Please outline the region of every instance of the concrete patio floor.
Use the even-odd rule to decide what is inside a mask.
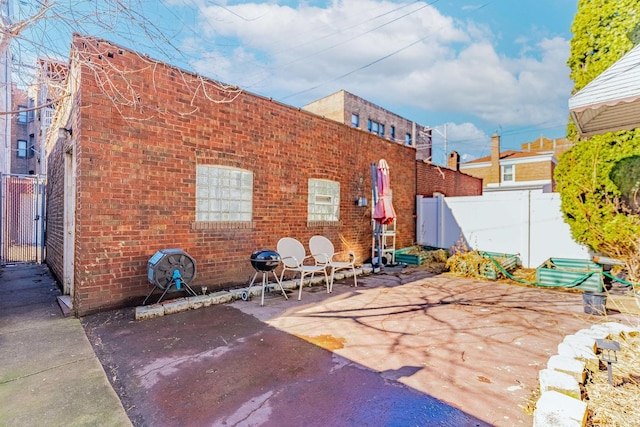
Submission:
[[[581,294],[440,275],[410,268],[404,270],[360,277],[356,289],[351,278],[335,283],[333,294],[326,294],[324,287],[304,288],[302,301],[296,301],[297,291],[286,301],[278,291],[268,296],[261,307],[259,298],[199,309],[137,322],[132,309],[104,312],[82,319],[83,326],[134,426],[301,426],[487,426],[531,426],[532,416],[526,409],[538,384],[538,370],[543,369],[565,336],[601,321],[634,321],[619,314],[596,316],[584,314]]]

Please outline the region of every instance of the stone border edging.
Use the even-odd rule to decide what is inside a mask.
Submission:
[[[262,292],[262,284],[249,287],[236,289],[228,291],[220,291],[209,294],[190,297],[186,297],[150,305],[136,307],[135,314],[135,320],[144,320],[184,311],[206,307],[217,304],[222,304],[238,300],[242,300],[243,293],[247,293],[248,297],[260,297]],[[299,280],[293,280],[283,281],[282,285],[285,290],[294,290],[298,289]],[[366,265],[356,269],[356,275],[360,275],[371,274],[373,271],[372,267]],[[315,276],[305,286],[324,285],[324,277],[320,276]],[[353,276],[352,272],[346,271],[335,273],[334,280],[341,280],[345,278]]]
[[[587,370],[595,371],[599,369],[599,359],[597,355],[596,339],[622,337],[626,334],[632,336],[640,333],[638,329],[615,322],[607,322],[593,325],[588,329],[579,330],[576,334],[566,336],[558,346],[558,354],[551,357],[548,362],[547,368],[540,371],[539,378],[541,395],[537,402],[533,415],[533,427],[544,427],[557,426],[570,427],[585,427],[587,419],[587,404],[582,400],[580,385],[584,383]]]

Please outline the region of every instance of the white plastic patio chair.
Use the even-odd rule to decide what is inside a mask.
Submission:
[[[298,301],[300,300],[305,276],[308,274],[312,274],[319,272],[323,272],[325,277],[325,281],[327,288],[327,292],[329,292],[329,282],[325,266],[319,265],[305,265],[305,261],[312,256],[306,256],[306,252],[304,246],[296,239],[288,237],[284,237],[279,240],[277,244],[277,251],[280,255],[283,266],[280,277],[281,284],[286,271],[292,271],[301,273]]]
[[[350,250],[346,251],[336,252],[332,243],[327,237],[316,235],[309,240],[309,247],[312,255],[315,260],[317,265],[323,266],[331,269],[331,272],[328,291],[331,294],[334,280],[335,271],[343,269],[351,269],[353,273],[354,285],[357,288],[357,280],[355,266],[356,257],[354,252]],[[341,261],[340,258],[346,258],[346,256],[341,254],[348,254],[348,261]]]

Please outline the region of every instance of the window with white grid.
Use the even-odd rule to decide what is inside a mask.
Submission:
[[[501,165],[502,175],[502,182],[514,182],[515,180],[515,165],[503,165],[502,167]]]
[[[312,222],[319,221],[339,221],[340,191],[340,184],[334,181],[318,179],[309,179],[308,184],[308,221]]]
[[[198,165],[196,175],[196,221],[223,222],[229,222],[252,221],[253,181],[253,173],[246,170],[221,166]]]

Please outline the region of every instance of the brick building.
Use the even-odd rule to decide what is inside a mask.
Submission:
[[[315,101],[302,107],[305,111],[309,111],[324,117],[377,135],[381,137],[400,144],[416,147],[416,160],[424,160],[431,161],[432,154],[431,135],[431,130],[425,130],[425,127],[385,109],[373,103],[348,92],[343,89],[333,94]]]
[[[34,143],[34,151],[37,158],[36,170],[36,174],[46,174],[46,165],[44,147],[44,142],[48,131],[51,124],[56,105],[64,96],[64,90],[63,86],[67,71],[67,67],[66,63],[49,59],[38,59],[37,66],[38,73],[36,79],[31,88],[32,96],[36,109],[34,116],[34,123],[32,127],[32,132],[35,136]]]
[[[38,74],[36,79],[28,89],[19,89],[16,84],[12,84],[12,104],[11,111],[17,112],[12,117],[12,122],[10,160],[10,173],[24,175],[41,175],[45,173],[44,149],[44,140],[54,112],[56,101],[62,97],[61,85],[66,75],[66,65],[57,61],[45,60],[41,59],[37,61]]]
[[[12,118],[12,124],[10,164],[10,173],[15,174],[31,175],[36,173],[37,159],[35,147],[35,120],[34,101],[28,94],[27,90],[19,89],[15,83],[12,86],[12,111],[18,112]]]
[[[429,165],[415,161],[416,150],[308,112],[196,76],[100,39],[76,35],[73,39],[67,89],[70,95],[58,108],[52,125],[67,132],[50,132],[47,141],[47,263],[67,294],[76,315],[140,303],[151,288],[147,278],[147,263],[156,250],[181,247],[197,261],[197,276],[192,286],[207,285],[210,291],[247,284],[253,272],[248,258],[255,249],[274,248],[280,237],[293,236],[305,244],[313,234],[329,236],[338,249],[354,249],[361,264],[371,253],[371,206],[356,205],[358,197],[371,197],[371,164],[385,157],[390,167],[394,206],[397,213],[397,246],[408,246],[415,241],[415,200],[418,171]]]
[[[500,151],[500,135],[494,134],[491,140],[491,155],[468,162],[460,165],[460,171],[473,176],[483,179],[483,185],[484,191],[518,190],[527,189],[541,189],[545,192],[555,191],[554,171],[557,164],[557,157],[571,147],[572,143],[566,139],[550,139],[542,137],[535,141],[522,144],[522,151],[510,150]]]
[[[553,152],[556,158],[576,144],[567,138],[556,138],[552,139],[541,136],[534,141],[521,144],[521,151],[530,153]]]
[[[481,178],[476,177],[463,173],[459,172],[459,156],[457,152],[451,151],[448,157],[448,165],[446,168],[426,162],[417,162],[416,175],[417,182],[416,189],[416,194],[425,197],[432,197],[438,194],[448,197],[459,196],[477,196],[482,195],[483,189],[483,182]]]

